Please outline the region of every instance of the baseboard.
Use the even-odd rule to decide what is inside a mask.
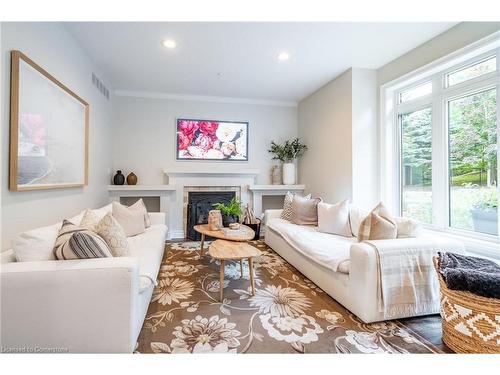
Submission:
[[[185,238],[184,231],[182,230],[176,230],[172,231],[168,231],[168,234],[167,239],[183,239]]]

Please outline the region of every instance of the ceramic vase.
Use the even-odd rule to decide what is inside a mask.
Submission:
[[[127,177],[127,184],[130,185],[136,185],[137,183],[137,177],[132,171]]]
[[[121,170],[117,170],[117,171],[114,177],[113,176],[113,181],[114,185],[123,185],[125,181],[125,176],[123,175]]]
[[[283,163],[282,169],[283,173],[283,184],[286,185],[294,185],[296,182],[296,173],[295,164],[293,163]]]
[[[279,166],[277,165],[275,165],[272,170],[272,185],[281,185],[282,181],[281,170]]]

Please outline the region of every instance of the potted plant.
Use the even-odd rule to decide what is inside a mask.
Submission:
[[[216,209],[221,211],[223,224],[224,227],[228,227],[230,223],[234,223],[239,222],[239,219],[242,213],[241,202],[234,197],[233,197],[230,202],[226,204],[224,203],[217,203],[213,205]]]
[[[296,174],[294,160],[300,157],[307,150],[307,146],[300,143],[300,138],[295,139],[290,141],[288,140],[283,144],[278,144],[273,141],[272,140],[271,145],[268,151],[274,155],[272,160],[278,160],[282,162],[283,184],[288,185],[292,185],[296,183]]]
[[[497,189],[490,189],[490,191],[484,192],[481,197],[474,205],[471,211],[473,222],[474,230],[483,233],[498,235],[498,204]]]

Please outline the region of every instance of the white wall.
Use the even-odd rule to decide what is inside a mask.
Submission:
[[[165,182],[162,170],[179,171],[197,171],[211,169],[237,170],[246,169],[260,169],[260,174],[257,179],[258,184],[270,184],[270,168],[275,164],[267,150],[272,140],[280,142],[297,136],[297,108],[278,106],[197,101],[116,96],[116,119],[113,134],[113,173],[119,168],[126,174],[133,170],[138,177],[138,184],[160,184]],[[176,119],[181,117],[220,120],[249,121],[249,162],[241,162],[175,161]]]
[[[345,72],[300,102],[298,108],[298,135],[309,148],[299,162],[299,181],[307,185],[307,191],[315,196],[319,196],[329,203],[352,197],[352,69]]]
[[[2,124],[1,137],[2,169],[1,177],[2,181],[1,203],[2,211],[2,250],[9,248],[11,238],[16,234],[25,230],[57,222],[63,217],[69,217],[88,207],[97,207],[109,201],[106,186],[109,182],[109,172],[111,165],[111,124],[113,120],[112,100],[106,100],[92,84],[90,75],[94,72],[107,83],[95,66],[62,24],[56,23],[5,23],[1,24],[1,48],[2,68],[1,93],[3,109],[1,119]],[[90,105],[89,184],[83,188],[22,192],[12,192],[8,190],[9,107],[10,87],[10,51],[14,49],[20,50],[87,101]]]
[[[353,68],[352,71],[352,190],[352,199],[355,204],[368,209],[374,206],[379,200],[379,164],[377,160],[378,156],[378,138],[377,123],[378,115],[377,100],[378,96],[377,83],[377,70]]]

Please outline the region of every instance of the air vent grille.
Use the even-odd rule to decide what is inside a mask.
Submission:
[[[93,73],[92,74],[92,82],[93,84],[105,98],[109,100],[109,91],[108,89],[97,76]]]

